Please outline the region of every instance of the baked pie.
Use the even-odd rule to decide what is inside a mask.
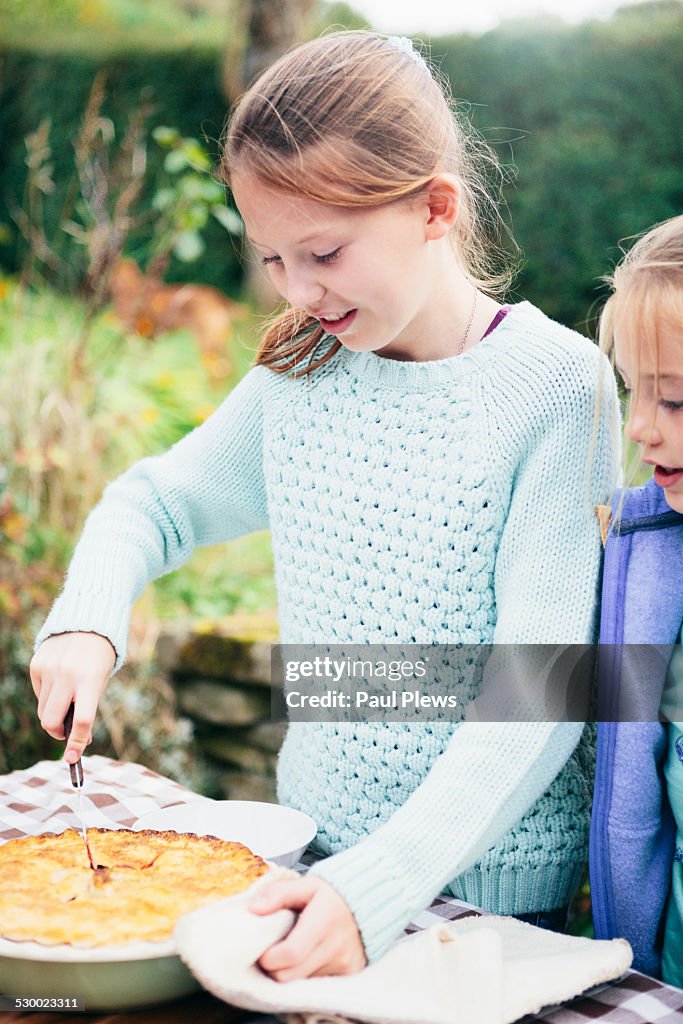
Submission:
[[[0,936],[14,940],[88,947],[121,944],[137,940],[158,941],[169,938],[180,916],[208,902],[240,892],[268,870],[268,864],[242,844],[207,836],[146,830],[138,831],[91,828],[86,831],[95,869],[90,867],[82,833],[71,828],[60,834],[47,834],[11,840],[0,846]]]

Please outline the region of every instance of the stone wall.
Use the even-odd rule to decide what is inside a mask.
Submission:
[[[157,661],[173,684],[177,696],[179,712],[193,722],[196,746],[207,763],[215,790],[211,795],[221,798],[275,802],[275,770],[277,754],[284,738],[285,724],[271,721],[271,646],[277,639],[277,623],[273,616],[239,616],[205,628],[183,624],[164,629],[157,642]]]

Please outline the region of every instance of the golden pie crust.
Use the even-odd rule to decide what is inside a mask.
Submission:
[[[0,846],[0,936],[11,940],[32,941],[47,945],[64,944],[85,947],[116,945],[138,940],[159,941],[169,938],[180,916],[207,903],[242,891],[269,869],[267,863],[243,845],[209,836],[145,830],[139,831],[90,828],[86,832],[96,870],[91,869],[82,834],[72,828],[60,834],[47,834],[11,840]]]

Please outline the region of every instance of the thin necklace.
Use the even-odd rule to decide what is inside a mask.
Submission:
[[[477,307],[478,297],[478,291],[475,286],[474,291],[474,298],[470,316],[460,345],[455,356],[459,356],[463,351],[467,342],[473,323]]]

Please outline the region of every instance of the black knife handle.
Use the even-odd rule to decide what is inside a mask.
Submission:
[[[83,769],[80,757],[75,763],[69,765],[72,786],[75,788],[81,788],[84,782]],[[63,725],[65,736],[65,740],[68,741],[72,729],[74,712],[74,704],[71,703],[65,717]]]

